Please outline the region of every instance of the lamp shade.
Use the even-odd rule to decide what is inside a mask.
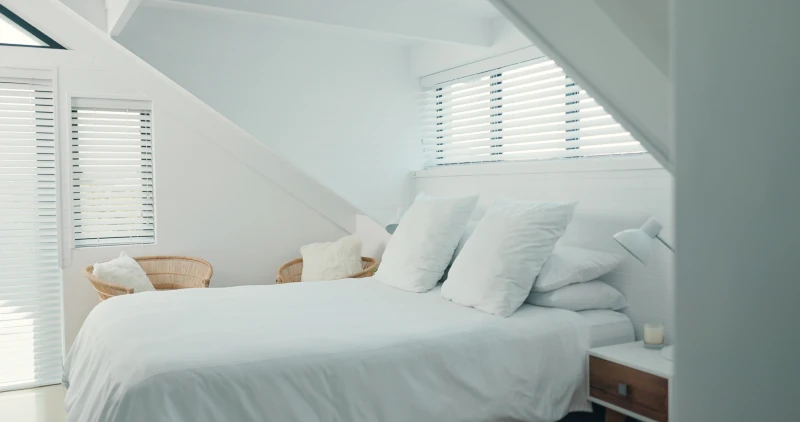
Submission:
[[[639,229],[629,229],[619,232],[613,236],[615,240],[633,256],[638,260],[644,264],[648,264],[654,244],[653,239],[648,236],[642,231]]]
[[[630,229],[621,231],[613,236],[616,241],[632,255],[645,265],[649,262],[654,246],[655,241],[663,226],[657,220],[650,218],[638,229]]]

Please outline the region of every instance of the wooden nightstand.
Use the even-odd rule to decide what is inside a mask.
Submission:
[[[589,400],[606,408],[606,422],[623,422],[627,416],[646,422],[665,422],[669,420],[669,391],[673,368],[672,362],[662,358],[660,351],[644,349],[642,341],[592,349],[589,352],[589,375],[590,396]]]

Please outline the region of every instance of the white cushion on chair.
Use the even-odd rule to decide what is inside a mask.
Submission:
[[[156,290],[144,271],[136,260],[128,256],[125,252],[121,252],[119,257],[103,263],[95,263],[93,271],[93,275],[101,280],[127,288],[133,288],[135,293],[140,292]]]
[[[341,279],[357,273],[363,271],[361,258],[362,250],[362,241],[357,235],[349,235],[334,242],[316,243],[303,246],[300,250],[303,260],[303,269],[301,275],[301,281],[310,281],[333,280]]]

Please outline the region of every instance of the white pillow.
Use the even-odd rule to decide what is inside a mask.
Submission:
[[[403,217],[386,247],[381,264],[374,278],[388,285],[411,292],[425,292],[434,287],[442,276],[464,231],[466,225],[477,203],[478,195],[462,197],[430,197],[420,193]]]
[[[598,309],[604,309],[619,310],[627,306],[626,300],[622,293],[613,287],[601,281],[588,281],[590,282],[569,285],[549,292],[539,293],[531,293],[527,302],[538,306],[560,308],[575,311]]]
[[[455,261],[455,259],[460,253],[463,249],[467,241],[472,235],[477,227],[478,221],[469,221],[465,227],[464,233],[463,233],[455,250],[451,263]]]
[[[552,254],[545,263],[533,286],[533,292],[548,292],[575,283],[581,283],[599,278],[616,268],[623,260],[624,256],[583,248],[557,245]]]
[[[357,235],[350,235],[333,242],[316,243],[303,246],[299,249],[303,259],[303,268],[301,276],[301,281],[335,280],[344,278],[363,270],[361,258],[362,250],[362,241]]]
[[[474,231],[477,225],[477,220],[468,222],[451,259],[440,281],[441,282],[446,280],[448,276],[450,268],[452,267],[452,265],[469,238]]]
[[[147,276],[145,272],[138,263],[124,252],[121,252],[118,258],[113,259],[107,262],[94,264],[93,275],[101,280],[122,286],[128,288],[133,288],[135,293],[156,290]]]
[[[530,292],[534,280],[546,260],[551,253],[557,240],[562,236],[574,213],[575,204],[564,204],[537,202],[521,202],[501,197],[493,205],[479,222],[453,264],[441,291],[443,297],[459,304],[472,307],[488,313],[506,317],[512,314],[524,301]]]

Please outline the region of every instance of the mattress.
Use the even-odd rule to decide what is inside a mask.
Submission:
[[[622,313],[610,310],[590,310],[577,312],[584,318],[589,328],[590,334],[590,347],[600,347],[631,342],[635,339],[633,324],[628,316]]]
[[[509,318],[501,318],[443,300],[438,289],[423,294],[400,291],[367,278],[322,282],[140,293],[112,298],[99,304],[89,315],[66,358],[64,368],[68,422],[97,422],[328,421],[416,421],[481,422],[507,420],[550,421],[561,419],[567,412],[591,410],[587,398],[586,359],[590,334],[585,318],[572,311],[524,305]]]

